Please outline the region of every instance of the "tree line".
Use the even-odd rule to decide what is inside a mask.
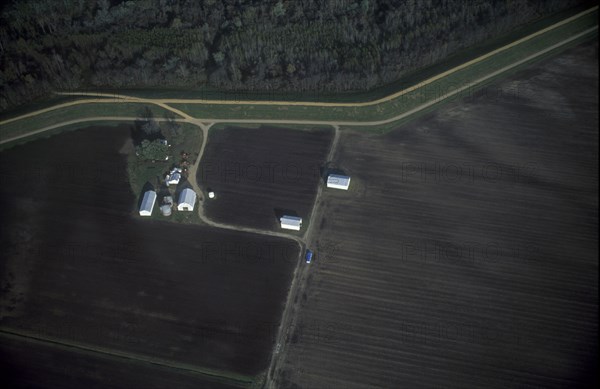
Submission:
[[[141,0],[137,1],[101,0],[17,0],[3,7],[0,19],[0,110],[6,110],[48,95],[52,90],[102,88],[197,88],[208,86],[225,90],[338,92],[369,89],[396,80],[412,70],[438,62],[455,52],[534,20],[580,4],[586,0],[297,0]]]

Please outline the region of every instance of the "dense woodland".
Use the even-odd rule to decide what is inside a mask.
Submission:
[[[585,1],[581,0],[270,0],[143,0],[137,1],[99,0],[19,0],[3,7],[0,22],[0,110],[6,110],[44,96],[57,89],[158,87],[183,88],[207,86],[229,90],[328,91],[364,90],[396,80],[408,71],[437,62],[458,50],[510,30],[525,23],[574,6]]]

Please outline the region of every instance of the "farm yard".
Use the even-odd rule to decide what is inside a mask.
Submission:
[[[318,185],[333,136],[333,130],[328,128],[307,128],[303,130],[268,127],[253,128],[225,127],[217,128],[213,127],[209,132],[208,145],[197,172],[197,181],[203,190],[213,190],[216,194],[216,198],[205,202],[205,214],[214,221],[268,230],[280,230],[278,218],[285,214],[302,217],[304,221],[303,229],[307,223],[316,195]]]
[[[106,387],[111,377],[99,377],[97,368],[105,366],[123,376],[131,364],[140,378],[138,385],[157,385],[162,381],[150,382],[157,373],[146,374],[147,367],[137,360],[157,359],[161,364],[192,371],[173,380],[189,386],[198,386],[212,375],[223,377],[230,383],[247,384],[267,368],[289,283],[299,256],[298,245],[291,240],[199,226],[170,223],[134,216],[135,198],[128,183],[126,167],[129,127],[88,128],[61,134],[0,152],[0,205],[3,210],[0,239],[2,288],[0,307],[0,340],[4,360],[10,360],[19,377],[31,377],[40,369],[40,379],[62,377]],[[43,368],[25,358],[26,349],[58,360]],[[59,361],[70,362],[75,357],[64,350],[74,348],[85,350],[72,371],[66,371]],[[105,355],[123,354],[121,365]],[[30,382],[34,387],[42,382]]]
[[[297,313],[274,375],[274,388],[372,388],[376,387],[445,388],[483,387],[490,388],[553,388],[597,386],[598,320],[598,41],[579,46],[501,81],[500,90],[519,90],[519,95],[493,95],[483,92],[472,99],[457,101],[383,136],[343,130],[334,163],[353,177],[349,191],[324,190],[314,224],[316,259],[305,275],[306,286],[295,295]]]

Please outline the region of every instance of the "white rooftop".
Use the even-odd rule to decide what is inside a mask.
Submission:
[[[327,187],[335,188],[339,189],[343,189],[347,190],[349,186],[351,178],[351,177],[347,176],[332,174],[331,173],[328,177],[327,182]]]
[[[291,216],[285,215],[280,218],[281,227],[285,229],[287,229],[300,230],[302,223],[302,218],[294,216]]]
[[[196,200],[196,194],[193,190],[189,188],[184,188],[179,196],[179,200],[177,208],[181,211],[193,211]]]
[[[157,195],[155,191],[148,191],[144,193],[144,194],[140,208],[139,213],[142,216],[151,216]]]

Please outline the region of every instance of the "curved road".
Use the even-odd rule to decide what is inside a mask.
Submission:
[[[388,124],[405,118],[473,87],[534,59],[599,29],[595,26],[544,49],[521,60],[515,62],[452,91],[403,113],[387,119],[372,121],[364,121],[290,120],[230,118],[226,119],[210,118],[195,118],[184,112],[166,104],[167,99],[151,99],[117,95],[110,95],[99,93],[59,93],[64,95],[103,96],[118,97],[120,102],[133,102],[157,105],[183,117],[175,120],[192,123],[201,127],[205,124],[226,123],[273,124],[327,125],[336,126],[374,126]],[[107,120],[111,121],[118,120],[133,120],[137,118],[125,117],[95,117],[62,122],[10,138],[1,140],[0,144],[11,142],[62,126],[81,122]],[[14,121],[63,107],[93,102],[102,103],[114,103],[114,100],[102,99],[87,99],[63,104],[29,113],[21,116],[0,122],[0,126]],[[181,100],[189,102],[193,100]]]

